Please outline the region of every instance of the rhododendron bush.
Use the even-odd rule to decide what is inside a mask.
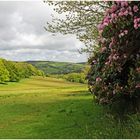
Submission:
[[[93,58],[92,56],[89,61],[91,65],[91,68],[88,75],[88,82],[90,91],[95,95],[97,101],[102,104],[113,104],[114,102],[122,100],[128,103],[128,106],[126,106],[138,112],[139,107],[140,95],[140,2],[136,1],[117,1],[115,2],[111,2],[112,5],[110,9],[107,9],[104,17],[102,21],[98,26],[99,34],[99,47],[95,49]],[[131,106],[129,106],[130,102]]]

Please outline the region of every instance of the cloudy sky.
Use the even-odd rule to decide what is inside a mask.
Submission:
[[[11,1],[8,2],[0,1],[0,57],[12,60],[20,61],[33,60],[41,60],[56,61],[79,62],[83,62],[87,60],[87,56],[84,54],[80,54],[78,53],[78,49],[85,46],[79,41],[78,41],[74,35],[69,35],[65,36],[60,34],[58,34],[54,36],[50,33],[45,31],[43,27],[45,26],[47,21],[51,21],[51,14],[54,13],[51,7],[41,1],[29,1],[31,2],[24,1],[26,2],[19,1],[15,2]]]

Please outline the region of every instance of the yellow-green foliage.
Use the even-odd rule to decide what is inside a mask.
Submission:
[[[30,64],[21,62],[18,62],[8,61],[4,59],[0,59],[0,83],[6,82],[9,81],[14,82],[18,81],[23,78],[29,78],[31,76],[35,76],[39,75],[40,76],[44,76],[44,73],[36,68]]]
[[[9,80],[9,72],[6,68],[1,59],[0,60],[0,83],[1,83],[5,82]]]
[[[83,72],[79,73],[71,73],[67,74],[55,75],[49,75],[46,77],[52,77],[61,78],[71,82],[82,83],[87,83],[86,76],[87,75]]]
[[[86,75],[83,73],[72,73],[64,75],[64,79],[65,79],[71,82],[84,83],[86,83]]]

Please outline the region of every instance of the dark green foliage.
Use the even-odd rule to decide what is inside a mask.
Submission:
[[[37,68],[43,71],[46,75],[51,74],[61,74],[76,73],[80,73],[85,68],[86,64],[84,63],[76,63],[60,62],[44,61],[30,61],[26,62],[29,63],[36,67]]]
[[[40,70],[39,70],[30,64],[22,62],[18,62],[8,61],[4,59],[0,59],[0,83],[9,82],[18,82],[20,79],[25,78],[29,78],[31,76],[44,76],[44,73]]]

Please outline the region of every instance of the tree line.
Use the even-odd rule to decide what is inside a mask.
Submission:
[[[35,67],[30,64],[29,64],[25,62],[15,62],[7,60],[0,58],[0,83],[11,82],[17,82],[24,78],[29,78],[31,76],[44,76],[44,75],[43,71],[39,70]]]

